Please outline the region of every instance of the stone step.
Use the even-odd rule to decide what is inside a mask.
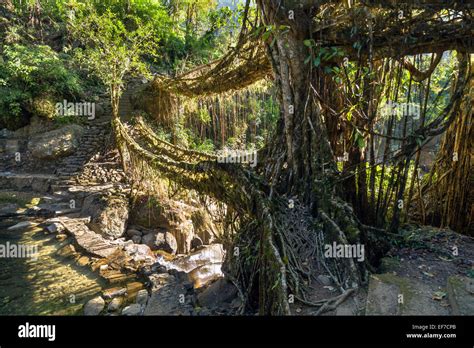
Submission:
[[[42,174],[33,173],[25,174],[6,172],[0,172],[0,187],[5,189],[7,188],[17,190],[32,190],[38,192],[44,193],[49,192],[51,186],[55,183],[58,178],[56,175]]]
[[[107,257],[114,253],[119,247],[113,244],[88,228],[85,223],[78,223],[73,219],[65,219],[61,222],[66,229],[69,234],[72,235],[78,245],[85,250],[90,254],[97,257]]]

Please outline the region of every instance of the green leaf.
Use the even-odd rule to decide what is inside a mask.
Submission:
[[[355,131],[355,142],[359,148],[361,148],[365,147],[365,141],[363,136],[361,132],[357,129]]]
[[[320,65],[321,61],[321,56],[320,58],[319,56],[315,58],[313,62],[314,66],[318,67]]]
[[[307,40],[303,40],[305,41],[303,42],[305,46],[310,47],[312,46],[312,40],[308,39],[305,39]]]

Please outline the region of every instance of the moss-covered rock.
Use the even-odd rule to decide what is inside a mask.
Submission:
[[[67,125],[55,130],[34,136],[29,142],[28,145],[29,150],[35,158],[43,160],[53,160],[70,155],[75,152],[80,145],[80,139],[84,132],[84,128],[78,125]]]
[[[122,237],[125,233],[129,215],[129,204],[128,199],[124,197],[112,196],[108,197],[101,194],[94,194],[87,197],[84,201],[83,208],[81,212],[82,216],[91,216],[91,222],[88,224],[90,229],[108,239],[114,239]]]

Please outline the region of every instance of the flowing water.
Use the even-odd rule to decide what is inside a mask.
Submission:
[[[85,302],[92,297],[98,295],[106,285],[103,280],[86,266],[82,267],[76,264],[74,260],[59,256],[55,253],[63,244],[55,239],[55,234],[46,235],[41,228],[30,226],[18,229],[8,230],[9,227],[26,220],[10,219],[0,219],[0,245],[19,245],[39,251],[34,257],[19,258],[9,257],[0,257],[0,315],[71,315],[82,314],[82,308]]]

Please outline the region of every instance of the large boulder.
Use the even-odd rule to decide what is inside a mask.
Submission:
[[[126,231],[126,227],[129,215],[129,203],[127,197],[117,196],[105,196],[99,193],[95,193],[85,198],[82,210],[80,215],[92,217],[88,225],[91,230],[109,239],[116,239],[122,237]]]
[[[176,277],[168,274],[159,274],[150,276],[150,281],[152,284],[151,294],[149,298],[144,311],[144,315],[149,316],[162,316],[166,315],[169,316],[190,315],[193,311],[192,297],[188,292],[192,290],[186,287],[185,284]]]
[[[212,244],[190,254],[184,257],[177,258],[171,262],[172,265],[175,269],[186,272],[190,272],[202,266],[215,264],[220,265],[224,261],[225,253],[224,249],[222,244]]]
[[[216,280],[223,277],[224,275],[222,271],[222,263],[211,263],[213,264],[208,264],[198,267],[190,272],[189,276],[193,284],[194,288],[198,289],[206,286]]]
[[[138,204],[134,206],[130,221],[134,224],[156,231],[168,231],[173,235],[177,243],[177,253],[183,254],[191,251],[192,247],[192,241],[197,237],[205,244],[211,244],[218,230],[214,225],[208,213],[203,209],[178,201],[163,199],[158,202],[149,198],[140,199]],[[150,235],[144,237],[142,242],[153,248],[155,243],[154,236]]]
[[[198,301],[201,306],[211,308],[222,306],[223,303],[229,303],[236,298],[238,293],[236,288],[233,284],[228,281],[224,279],[219,279],[213,283],[202,292],[198,296]]]
[[[34,158],[45,160],[53,160],[70,155],[75,152],[80,145],[80,139],[84,133],[84,128],[78,125],[67,125],[61,128],[41,134],[36,135],[28,142],[28,148]]]

